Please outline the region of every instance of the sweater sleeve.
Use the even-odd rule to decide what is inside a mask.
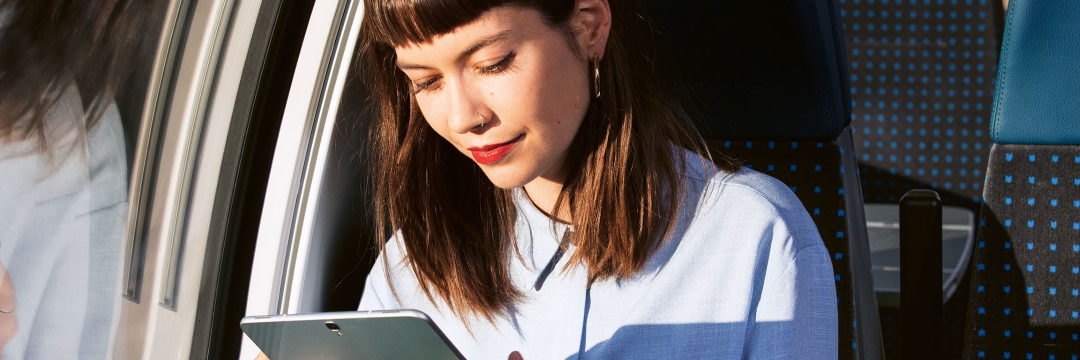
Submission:
[[[837,359],[837,308],[832,271],[827,252],[823,245],[813,245],[797,250],[789,266],[782,270],[766,275],[759,303],[754,314],[755,321],[750,325],[746,358],[757,359]]]

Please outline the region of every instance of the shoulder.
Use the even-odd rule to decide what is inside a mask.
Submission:
[[[404,247],[401,241],[401,232],[398,231],[388,239],[369,272],[365,280],[364,289],[358,309],[363,310],[379,310],[402,307],[397,289],[411,287],[416,288],[418,284],[413,276],[404,261]]]
[[[384,246],[380,252],[369,275],[369,280],[384,281],[389,287],[391,284],[410,286],[419,286],[418,280],[408,260],[408,251],[402,239],[402,233],[399,229],[386,241]]]
[[[398,230],[385,242],[385,246],[378,256],[377,262],[384,262],[389,265],[390,270],[394,272],[406,269],[408,265],[405,263],[406,255],[406,248],[402,239],[402,232]]]
[[[16,175],[0,181],[2,185],[25,204],[56,203],[72,203],[65,211],[81,215],[121,205],[127,202],[128,180],[126,142],[118,108],[114,101],[109,101],[95,125],[87,128],[87,118],[77,89],[73,84],[63,91],[53,108],[43,118],[42,141],[48,145],[48,149],[40,149],[38,139],[28,139],[15,142],[0,143],[0,172],[9,173]],[[6,192],[0,191],[0,197],[7,199]]]
[[[726,238],[738,233],[743,240],[756,237],[764,241],[781,242],[780,246],[794,251],[805,247],[824,246],[816,226],[800,200],[786,184],[770,176],[744,167],[732,172],[722,171],[697,154],[686,152],[685,202],[682,212],[692,219],[691,224],[701,230],[715,233]]]
[[[773,215],[782,219],[794,220],[807,215],[805,208],[789,186],[774,178],[746,167],[730,172],[719,169],[704,158],[687,150],[684,154],[685,174],[684,192],[687,200],[697,203],[697,216],[722,216],[728,211],[752,212],[761,215]]]
[[[87,139],[87,150],[91,177],[89,185],[93,190],[91,209],[97,210],[127,203],[128,177],[126,143],[122,123],[117,105],[114,100],[104,111],[97,124],[88,130]]]

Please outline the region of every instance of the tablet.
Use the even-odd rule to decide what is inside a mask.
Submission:
[[[425,313],[414,310],[390,310],[386,311],[370,311],[336,312],[290,315],[251,316],[243,318],[240,325],[244,333],[272,360],[311,359],[457,359],[464,359]]]

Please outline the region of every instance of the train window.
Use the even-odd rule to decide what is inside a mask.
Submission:
[[[153,184],[157,183],[157,166],[165,128],[166,111],[172,98],[171,93],[176,76],[180,39],[190,22],[191,2],[174,0],[160,6],[160,16],[151,28],[162,29],[160,35],[152,37],[157,42],[141,50],[139,65],[133,68],[134,73],[123,85],[122,92],[118,98],[126,124],[125,131],[129,152],[128,161],[131,172],[131,184],[125,228],[128,245],[125,250],[124,272],[122,278],[122,296],[130,301],[137,303],[141,300],[143,271],[145,263],[148,235],[149,209],[151,208]]]
[[[356,257],[367,258],[374,252],[366,245],[369,226],[364,215],[367,207],[361,151],[363,127],[359,112],[363,97],[362,90],[351,82],[351,66],[362,7],[359,1],[315,1],[296,67],[296,73],[285,109],[267,187],[253,269],[277,269],[273,274],[262,271],[252,271],[247,313],[252,314],[289,313],[355,309],[367,267]]]
[[[248,315],[312,312],[336,309],[355,309],[360,296],[339,295],[336,291],[351,291],[362,282],[367,269],[353,258],[367,254],[360,246],[365,227],[361,213],[364,208],[362,186],[356,183],[362,164],[356,158],[362,139],[350,138],[361,132],[362,122],[340,120],[354,115],[361,98],[354,86],[348,86],[363,2],[343,0],[313,0],[303,36],[275,144],[263,201],[259,208],[258,233],[250,266],[246,269],[235,269],[250,274],[243,312]],[[239,359],[252,359],[258,352],[254,345],[245,337]],[[348,284],[344,274],[351,274],[360,278]]]
[[[130,282],[120,280],[127,266],[137,271],[137,261],[125,266],[129,209],[142,209],[143,197],[138,188],[155,180],[145,171],[154,161],[163,89],[169,89],[170,62],[161,60],[160,54],[167,14],[176,12],[179,1],[156,0],[148,1],[115,0],[78,2],[29,0],[0,0],[0,121],[0,248],[0,349],[4,358],[105,358],[115,336],[122,294],[135,301]]]

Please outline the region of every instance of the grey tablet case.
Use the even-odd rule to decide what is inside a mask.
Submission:
[[[455,359],[464,359],[460,354],[424,313],[413,310],[393,310],[387,311],[334,312],[294,315],[248,316],[241,321],[240,327],[264,353],[273,360],[312,359],[363,359],[368,360],[391,359]]]

